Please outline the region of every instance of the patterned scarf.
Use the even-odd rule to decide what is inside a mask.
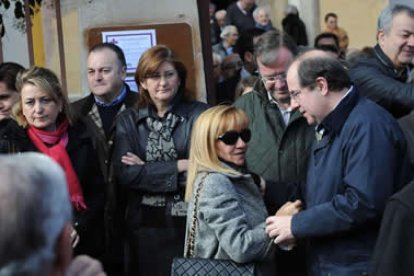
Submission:
[[[41,152],[50,157],[54,160],[61,166],[65,173],[70,197],[72,204],[77,211],[82,211],[87,209],[80,184],[77,176],[74,170],[70,159],[66,150],[66,146],[68,141],[68,134],[67,130],[69,121],[65,120],[59,126],[56,131],[47,132],[30,126],[28,128],[28,135],[31,140],[39,150]]]
[[[156,119],[149,116],[146,120],[147,124],[150,129],[150,132],[146,148],[146,162],[159,161],[169,161],[177,159],[177,154],[172,136],[172,132],[174,128],[181,120],[181,118],[169,112],[165,119]]]

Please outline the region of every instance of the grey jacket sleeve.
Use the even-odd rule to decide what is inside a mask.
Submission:
[[[265,222],[255,225],[251,225],[240,203],[239,197],[233,183],[225,175],[219,174],[211,174],[205,179],[199,201],[199,212],[200,218],[206,222],[219,241],[219,245],[233,261],[242,263],[261,260],[265,258],[270,250],[272,242],[265,232]]]

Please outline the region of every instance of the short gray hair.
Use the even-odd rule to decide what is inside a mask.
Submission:
[[[256,20],[260,11],[263,10],[269,15],[270,11],[271,10],[267,7],[269,6],[259,6],[255,8],[252,14],[254,19]]]
[[[233,32],[238,32],[237,27],[233,25],[228,25],[224,27],[220,34],[220,37],[223,39],[229,35]]]
[[[66,224],[72,222],[71,206],[67,190],[65,174],[58,164],[48,157],[39,153],[24,153],[19,155],[0,155],[0,203],[0,275],[47,275],[56,257],[55,252],[56,243]]]
[[[299,14],[298,10],[296,6],[292,5],[288,4],[290,5],[287,5],[286,10],[285,9],[286,14],[293,14],[297,15]]]
[[[408,6],[400,4],[396,4],[394,5],[389,5],[381,11],[380,15],[377,22],[377,30],[379,31],[381,30],[387,33],[390,31],[392,23],[393,18],[398,14],[405,12],[411,17],[414,18],[414,9]]]
[[[225,11],[227,10],[219,10],[215,12],[215,15],[216,21],[220,16],[225,17],[227,12]]]

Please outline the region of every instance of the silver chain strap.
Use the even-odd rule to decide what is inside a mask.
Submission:
[[[184,257],[188,258],[189,257],[193,257],[194,255],[195,242],[196,228],[198,218],[197,217],[198,202],[203,183],[208,174],[209,173],[205,173],[202,177],[196,191],[194,202],[194,209],[193,213],[191,226],[190,231],[188,234],[187,243],[187,247],[185,248]]]

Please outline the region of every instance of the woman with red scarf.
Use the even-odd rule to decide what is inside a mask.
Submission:
[[[20,100],[14,107],[14,116],[20,127],[16,125],[10,128],[6,137],[15,151],[38,151],[50,157],[58,163],[65,171],[68,189],[74,213],[74,226],[80,238],[79,244],[75,248],[75,254],[86,254],[102,260],[104,244],[104,232],[103,213],[105,204],[103,177],[99,167],[92,141],[82,121],[72,122],[69,109],[69,101],[61,86],[57,77],[51,70],[35,66],[19,74],[15,85],[20,93]]]

